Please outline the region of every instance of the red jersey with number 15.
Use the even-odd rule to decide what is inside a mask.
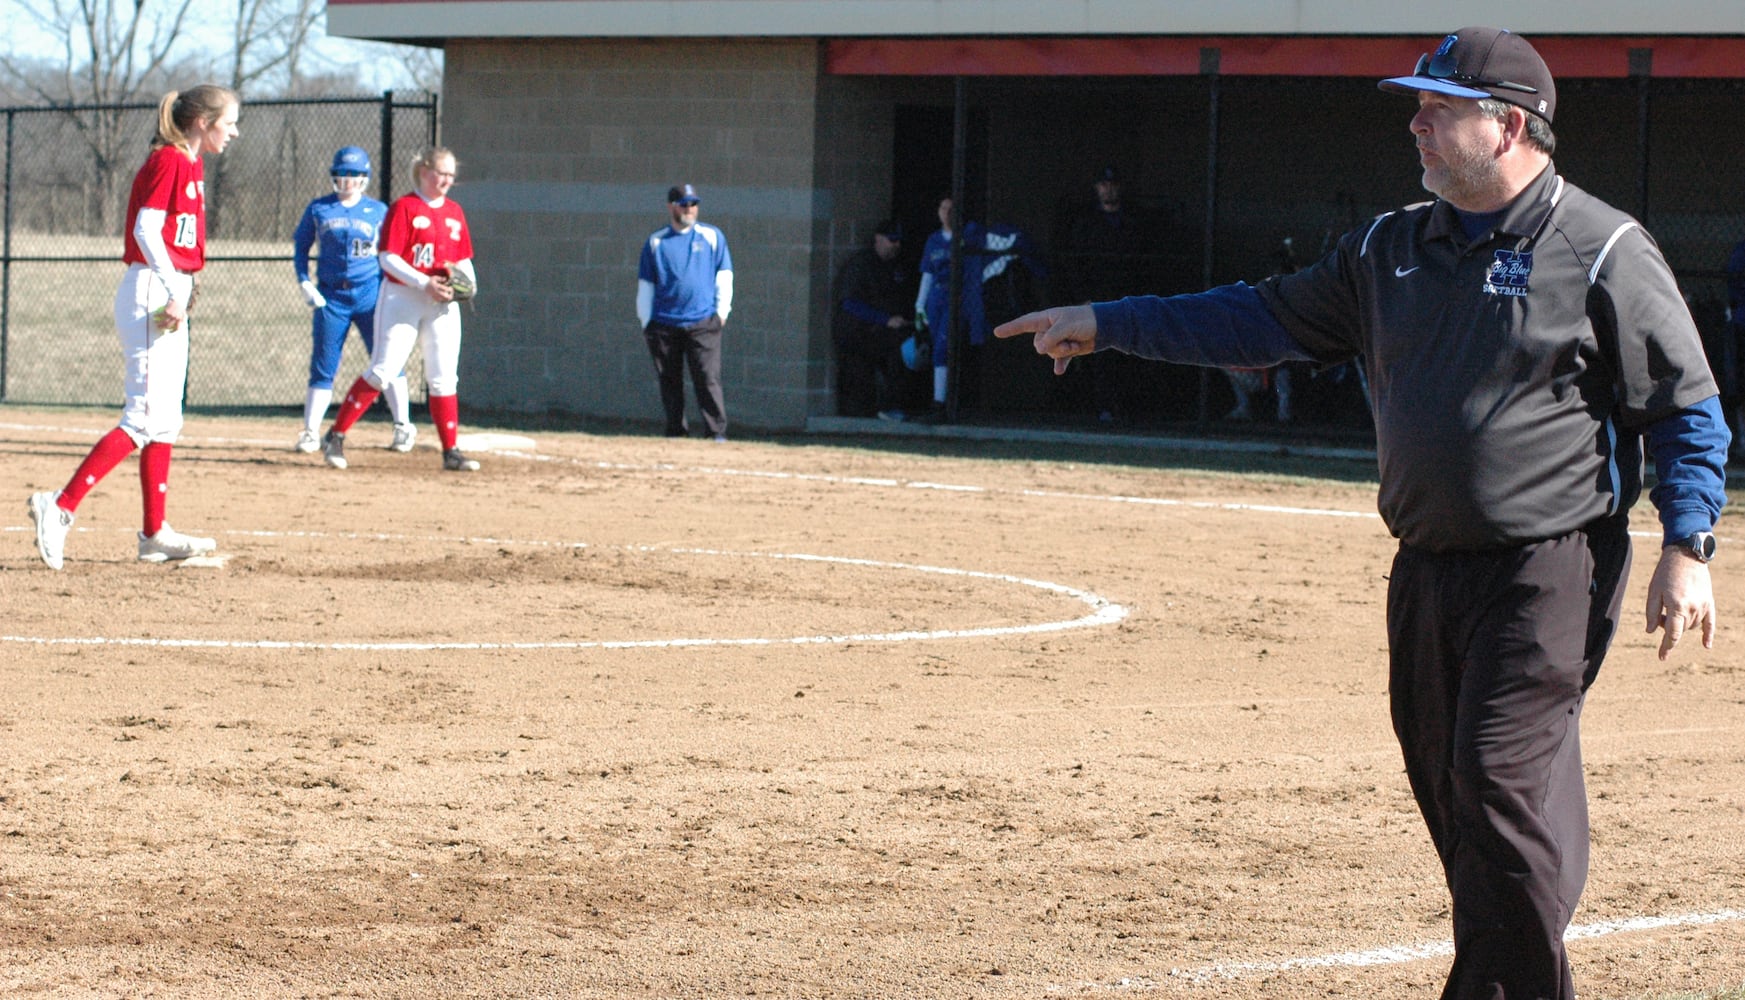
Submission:
[[[432,206],[416,193],[409,193],[394,201],[382,226],[378,252],[396,254],[416,270],[428,275],[442,274],[446,264],[469,259],[474,255],[470,235],[462,207],[451,198],[445,198],[440,206]],[[384,272],[390,280],[399,280]]]
[[[129,264],[148,264],[133,231],[141,209],[158,209],[166,213],[162,236],[172,264],[176,269],[190,273],[203,269],[205,248],[204,172],[201,157],[190,158],[178,147],[165,145],[154,149],[134,178],[124,219],[125,239],[123,262]]]

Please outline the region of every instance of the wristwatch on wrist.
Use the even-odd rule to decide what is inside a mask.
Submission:
[[[1717,547],[1716,537],[1710,532],[1699,531],[1673,542],[1672,545],[1677,547],[1704,563],[1711,561],[1715,555]]]

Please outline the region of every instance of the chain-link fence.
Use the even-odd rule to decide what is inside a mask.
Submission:
[[[199,304],[193,317],[187,403],[204,406],[297,406],[304,400],[311,344],[310,313],[296,288],[291,263],[291,235],[309,201],[330,191],[328,169],[335,149],[352,144],[368,150],[376,171],[368,194],[386,201],[411,188],[406,165],[419,149],[438,140],[438,101],[435,95],[385,93],[378,97],[244,102],[239,137],[223,155],[207,158],[208,251]],[[0,289],[0,400],[25,403],[120,404],[123,395],[109,302],[120,277],[122,219],[127,191],[155,133],[156,105],[0,108],[4,122]],[[340,391],[368,362],[356,336],[349,337],[340,372]],[[410,383],[422,394],[421,361],[414,357]]]

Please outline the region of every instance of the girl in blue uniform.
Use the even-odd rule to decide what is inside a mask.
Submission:
[[[372,167],[366,151],[350,145],[335,152],[330,171],[334,191],[309,203],[295,231],[293,263],[300,291],[312,311],[312,350],[303,424],[295,448],[310,454],[320,449],[319,427],[332,400],[334,382],[347,332],[355,324],[367,351],[373,350],[375,308],[381,277],[377,254],[378,233],[386,215],[386,205],[365,195]],[[394,419],[393,449],[404,453],[412,449],[417,430],[409,421],[407,384],[403,373],[383,388]],[[310,248],[317,247],[316,279],[309,276]]]

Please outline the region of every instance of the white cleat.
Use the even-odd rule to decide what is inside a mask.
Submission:
[[[305,454],[312,454],[321,449],[320,439],[315,431],[305,428],[300,432],[294,447],[297,452]]]
[[[185,535],[174,530],[168,523],[164,523],[156,534],[150,537],[138,532],[138,561],[155,563],[173,560],[181,560],[209,554],[217,549],[215,539]]]
[[[417,427],[410,423],[394,425],[393,437],[389,449],[399,453],[408,453],[413,449],[417,434]]]
[[[65,541],[75,518],[73,514],[60,507],[56,501],[60,494],[56,492],[36,492],[29,498],[28,505],[29,514],[35,525],[36,542],[40,557],[50,569],[59,571],[63,566]]]

